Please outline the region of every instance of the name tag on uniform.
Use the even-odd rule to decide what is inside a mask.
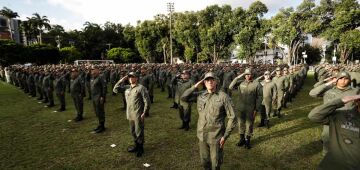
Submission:
[[[342,124],[341,127],[341,128],[355,132],[359,133],[360,132],[360,128],[358,127],[353,126],[352,123],[348,122],[346,124]]]

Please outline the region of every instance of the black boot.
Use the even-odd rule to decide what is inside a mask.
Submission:
[[[136,142],[134,146],[129,146],[127,150],[128,152],[133,153],[138,151],[138,145]]]
[[[274,110],[273,112],[273,116],[271,117],[276,117],[277,115],[277,110]]]
[[[261,121],[257,127],[264,127],[265,126],[265,122],[264,121],[266,120],[262,119],[261,120]]]
[[[136,157],[141,157],[144,152],[143,145],[144,144],[136,144],[138,145],[137,154],[136,152]]]
[[[264,120],[264,124],[269,130],[270,127],[269,120]]]
[[[278,109],[277,114],[278,118],[281,118],[282,117],[280,113],[281,109]]]
[[[250,139],[251,137],[250,136],[246,136],[245,144],[245,148],[248,149],[252,148],[251,147],[250,143]]]
[[[98,125],[97,128],[93,129],[93,132],[96,132],[99,128],[100,130],[100,125]]]
[[[189,122],[186,122],[185,125],[184,129],[185,131],[189,131],[190,127],[189,126]]]
[[[79,115],[75,118],[74,117],[74,121],[77,122],[84,120],[83,119],[83,117]]]
[[[185,127],[185,122],[183,120],[182,125],[182,126],[177,129],[184,129]]]
[[[101,133],[105,131],[105,128],[104,123],[100,123],[99,127],[100,128],[96,130],[95,133]]]
[[[241,147],[242,146],[245,144],[245,135],[244,134],[240,134],[240,139],[238,143],[237,142],[237,146]]]
[[[178,109],[178,107],[177,103],[174,102],[173,106],[169,107],[171,108]]]

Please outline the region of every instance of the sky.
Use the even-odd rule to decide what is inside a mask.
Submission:
[[[240,6],[247,9],[251,3],[255,2],[257,0],[0,0],[0,8],[7,7],[19,14],[21,20],[26,20],[27,17],[31,17],[32,14],[36,12],[43,16],[47,16],[50,21],[50,24],[58,24],[63,26],[67,31],[76,29],[80,30],[85,22],[87,21],[99,24],[103,24],[108,21],[125,25],[129,23],[135,26],[138,20],[146,20],[153,19],[153,16],[160,14],[167,14],[167,2],[174,2],[174,12],[195,11],[199,11],[211,5],[217,4],[220,6],[226,4],[231,5],[233,9]],[[268,7],[269,12],[264,16],[268,18],[276,14],[279,9],[283,7],[297,7],[303,0],[260,0]]]

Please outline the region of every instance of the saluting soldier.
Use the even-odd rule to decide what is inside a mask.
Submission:
[[[80,75],[79,76],[79,72],[77,69],[73,68],[71,74],[71,81],[70,90],[71,96],[73,99],[74,104],[77,114],[76,112],[76,116],[74,119],[75,122],[82,121],[83,119],[83,99],[85,95],[85,85],[84,81]]]
[[[175,101],[177,104],[179,108],[179,115],[182,121],[182,126],[178,129],[183,129],[186,131],[188,131],[190,127],[189,125],[191,120],[191,103],[180,100],[180,98],[184,91],[194,85],[194,83],[190,78],[190,71],[186,70],[183,70],[180,79],[176,79],[177,83],[175,94]]]
[[[276,76],[271,80],[276,84],[277,90],[277,102],[275,103],[276,105],[273,113],[273,117],[278,116],[279,118],[281,117],[281,113],[280,112],[282,108],[282,106],[284,102],[284,98],[288,88],[287,78],[286,77],[282,75],[280,66],[279,68],[278,66],[276,69]]]
[[[360,142],[360,95],[353,95],[351,96],[335,97],[331,100],[321,105],[314,108],[308,115],[309,119],[315,122],[324,123],[329,122],[330,129],[329,132],[329,150],[323,159],[319,164],[318,169],[324,170],[331,169],[347,169],[352,170],[359,169],[360,165],[360,148],[359,150]]]
[[[91,92],[91,96],[92,102],[96,116],[97,116],[99,123],[98,128],[94,129],[93,133],[100,133],[104,131],[105,131],[105,108],[104,110],[106,91],[106,84],[104,80],[100,75],[100,71],[98,67],[99,66],[93,66],[92,69],[91,73],[92,77],[90,84]]]
[[[223,150],[225,142],[231,133],[236,124],[235,115],[230,97],[225,93],[218,90],[217,86],[218,80],[214,73],[210,72],[206,74],[205,73],[205,77],[190,88],[185,91],[181,97],[181,100],[188,102],[192,102],[197,101],[197,108],[199,116],[197,126],[197,136],[199,140],[199,147],[201,163],[205,169],[219,169],[223,161]],[[204,82],[206,89],[207,90],[198,92],[195,90]],[[227,125],[225,121],[226,117],[228,120]]]
[[[239,143],[238,141],[237,146],[242,147],[240,146],[245,146],[245,148],[249,149],[251,148],[250,141],[251,137],[253,134],[253,126],[256,112],[259,112],[261,108],[262,96],[262,91],[261,86],[259,82],[253,80],[253,74],[251,69],[246,69],[244,73],[235,78],[230,84],[229,89],[232,90],[238,83],[238,92],[239,90],[238,100],[236,104],[238,106],[237,111],[239,114],[237,115],[240,138]],[[241,76],[245,76],[245,80],[240,80]],[[246,134],[246,139],[245,137]]]
[[[332,76],[329,79],[330,81],[316,87],[310,91],[309,95],[313,97],[322,97],[323,95],[323,102],[324,104],[330,101],[335,98],[342,98],[340,97],[355,95],[359,93],[359,89],[351,87],[350,84],[351,77],[350,76],[347,72],[343,71],[336,74],[336,77]],[[324,122],[323,131],[322,130],[323,151],[323,155],[326,155],[328,151],[330,139],[329,136],[329,122]],[[339,108],[342,109],[346,109],[344,108]]]
[[[272,112],[272,106],[273,102],[276,102],[277,93],[277,89],[275,84],[271,79],[271,75],[270,71],[265,71],[264,74],[264,80],[260,82],[261,83],[263,92],[262,93],[263,97],[262,105],[264,105],[265,109],[265,114],[262,114],[261,117],[261,121],[258,127],[260,127],[267,126],[269,129],[269,119],[271,115],[270,115]]]
[[[236,76],[233,70],[230,70],[232,69],[228,66],[225,67],[225,72],[223,76],[222,90],[230,96],[231,96],[231,90],[229,90],[229,86],[231,82]]]
[[[55,90],[56,96],[57,96],[61,106],[59,110],[58,108],[58,112],[66,111],[65,110],[65,97],[66,85],[65,78],[62,72],[60,71],[59,70],[56,74],[56,77],[54,82],[55,86]]]
[[[49,104],[44,107],[52,107],[56,105],[54,105],[53,92],[54,89],[53,84],[53,78],[52,73],[48,70],[46,70],[44,79],[43,80],[43,87],[46,94],[46,99],[48,99]]]
[[[117,94],[119,90],[125,90],[125,94],[127,103],[126,115],[129,122],[132,136],[134,140],[135,146],[128,147],[128,152],[135,152],[137,157],[141,157],[144,152],[143,143],[144,145],[144,124],[145,116],[146,112],[149,112],[150,106],[150,101],[148,93],[146,88],[142,85],[138,83],[139,78],[138,74],[134,72],[130,72],[129,74],[118,81],[114,87],[113,92]],[[130,85],[125,86],[123,83],[127,80],[129,80]]]

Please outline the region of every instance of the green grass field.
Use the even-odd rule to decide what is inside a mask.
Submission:
[[[178,129],[180,122],[177,110],[171,109],[172,101],[166,98],[168,93],[155,90],[155,102],[151,107],[151,116],[146,118],[145,129],[145,153],[142,158],[138,158],[126,151],[128,145],[132,144],[132,139],[124,110],[119,109],[122,105],[121,97],[109,95],[105,106],[106,114],[106,124],[107,130],[101,134],[90,134],[91,130],[97,126],[97,120],[89,101],[85,100],[84,110],[85,118],[81,123],[67,122],[75,117],[75,110],[69,94],[67,94],[67,111],[59,113],[52,112],[60,107],[55,99],[56,108],[44,108],[44,105],[29,97],[16,87],[0,82],[0,169],[132,169],[201,169],[198,151],[198,142],[196,136],[196,128],[197,114],[193,106],[191,129],[188,133]],[[308,112],[315,106],[321,103],[321,99],[315,99],[308,96],[309,91],[314,83],[313,76],[309,75],[302,90],[284,112],[285,116],[280,119],[276,118],[270,119],[272,126],[269,130],[265,128],[255,128],[252,143],[253,148],[249,150],[235,146],[239,138],[237,127],[225,145],[223,169],[315,169],[322,158],[321,154],[322,146],[320,139],[322,125],[311,123],[307,118]],[[144,168],[143,163],[150,163],[150,168]],[[110,147],[111,144],[117,144],[114,148]],[[259,116],[257,116],[256,125],[258,124]]]

